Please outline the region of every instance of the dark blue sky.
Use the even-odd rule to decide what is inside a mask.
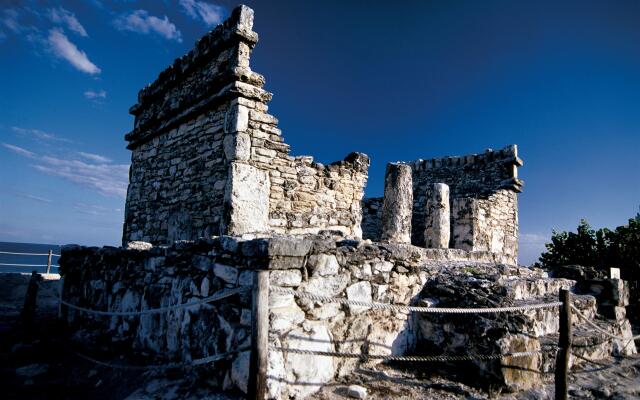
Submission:
[[[581,217],[598,226],[619,226],[638,211],[640,195],[640,2],[421,1],[394,6],[387,2],[248,2],[256,13],[254,29],[261,36],[252,58],[252,69],[266,76],[266,89],[275,93],[270,107],[295,155],[312,154],[319,162],[337,161],[353,150],[367,153],[372,159],[367,196],[382,194],[384,166],[391,161],[472,153],[516,143],[526,164],[519,172],[526,185],[520,198],[521,262],[532,262],[553,229],[574,229]],[[130,158],[122,136],[133,127],[127,111],[138,91],[232,9],[235,3],[188,0],[174,1],[96,1],[4,2],[0,7],[0,207],[0,240],[114,245],[120,241],[126,170]]]

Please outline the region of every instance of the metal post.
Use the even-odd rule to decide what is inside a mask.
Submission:
[[[268,363],[268,341],[269,319],[268,297],[269,295],[269,270],[261,270],[255,272],[252,297],[252,335],[248,389],[247,398],[263,400],[266,396],[267,390],[266,380]]]
[[[571,297],[569,290],[561,289],[559,295],[562,305],[560,309],[559,322],[559,334],[558,351],[556,357],[555,382],[555,400],[567,400],[569,362],[570,358],[572,342],[572,320]]]
[[[48,257],[46,273],[49,274],[50,274],[51,267],[52,261],[52,255],[53,253],[51,249],[50,249],[48,253]]]

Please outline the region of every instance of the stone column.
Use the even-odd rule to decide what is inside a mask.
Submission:
[[[436,183],[431,185],[427,190],[426,201],[427,214],[426,218],[424,235],[427,248],[448,248],[450,239],[450,214],[449,191],[449,186],[443,183]]]
[[[411,225],[413,201],[412,172],[410,165],[398,163],[389,163],[386,168],[384,196],[381,221],[381,241],[400,243],[411,243]]]

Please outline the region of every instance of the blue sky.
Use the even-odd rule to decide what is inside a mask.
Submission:
[[[419,1],[395,6],[388,2],[248,2],[256,12],[254,29],[261,36],[252,58],[252,69],[266,76],[266,89],[275,93],[270,107],[295,155],[312,154],[321,162],[337,161],[353,150],[365,152],[372,158],[367,196],[382,195],[385,162],[472,153],[517,143],[526,165],[519,171],[526,184],[520,199],[521,262],[532,263],[554,229],[574,229],[581,217],[598,227],[621,225],[638,211],[640,195],[640,2]],[[191,0],[173,1],[92,1],[3,1],[0,10],[0,240],[49,243],[118,244],[120,240],[129,158],[123,137],[134,125],[127,109],[135,102],[138,91],[176,58],[189,50],[194,41],[226,17],[236,3]]]

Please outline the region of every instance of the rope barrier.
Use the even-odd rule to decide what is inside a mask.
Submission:
[[[61,303],[69,307],[83,312],[107,316],[133,316],[168,312],[169,311],[207,303],[220,300],[245,291],[249,289],[249,287],[243,287],[239,288],[231,289],[221,293],[191,302],[170,306],[138,311],[103,311],[90,309],[78,306],[67,302],[63,300],[60,300]]]
[[[26,253],[14,252],[10,252],[0,251],[0,254],[20,255],[24,255],[41,256],[47,256],[50,254],[46,253]],[[52,253],[51,255],[53,256],[60,257],[60,256],[61,255]]]
[[[591,326],[596,330],[614,339],[623,340],[630,340],[634,341],[640,339],[640,335],[630,337],[625,337],[614,335],[604,330],[598,326],[594,323],[582,313],[581,313],[579,309],[573,305],[571,305],[573,311],[584,321]]]
[[[633,336],[629,337],[623,337],[612,334],[604,330],[599,327],[583,314],[581,313],[579,309],[572,304],[571,306],[573,311],[577,314],[579,318],[586,322],[599,332],[604,334],[612,339],[621,340],[626,342],[622,347],[622,349],[625,349],[632,343],[636,340],[640,339],[640,335]]]
[[[272,346],[271,349],[273,350],[292,353],[343,358],[374,359],[378,359],[390,361],[430,362],[462,361],[481,360],[489,360],[500,359],[506,357],[514,357],[512,358],[532,356],[543,352],[539,350],[533,351],[486,355],[475,354],[457,355],[423,356],[404,356],[382,355],[370,355],[358,353],[344,352],[331,352],[294,349]]]
[[[305,292],[289,289],[276,287],[272,287],[271,290],[276,293],[286,294],[290,294],[301,298],[305,298],[310,300],[359,306],[375,309],[388,309],[396,311],[409,311],[425,313],[471,314],[510,312],[525,311],[535,309],[553,308],[561,306],[562,302],[556,302],[515,306],[488,308],[439,308],[399,305],[387,304],[388,303],[367,302],[317,295]]]
[[[200,366],[224,359],[240,352],[250,350],[250,347],[244,347],[239,349],[232,351],[212,356],[206,357],[183,363],[171,363],[155,365],[138,366],[109,363],[92,358],[76,351],[73,352],[76,356],[96,364],[110,368],[116,369],[133,370],[168,369]]]

